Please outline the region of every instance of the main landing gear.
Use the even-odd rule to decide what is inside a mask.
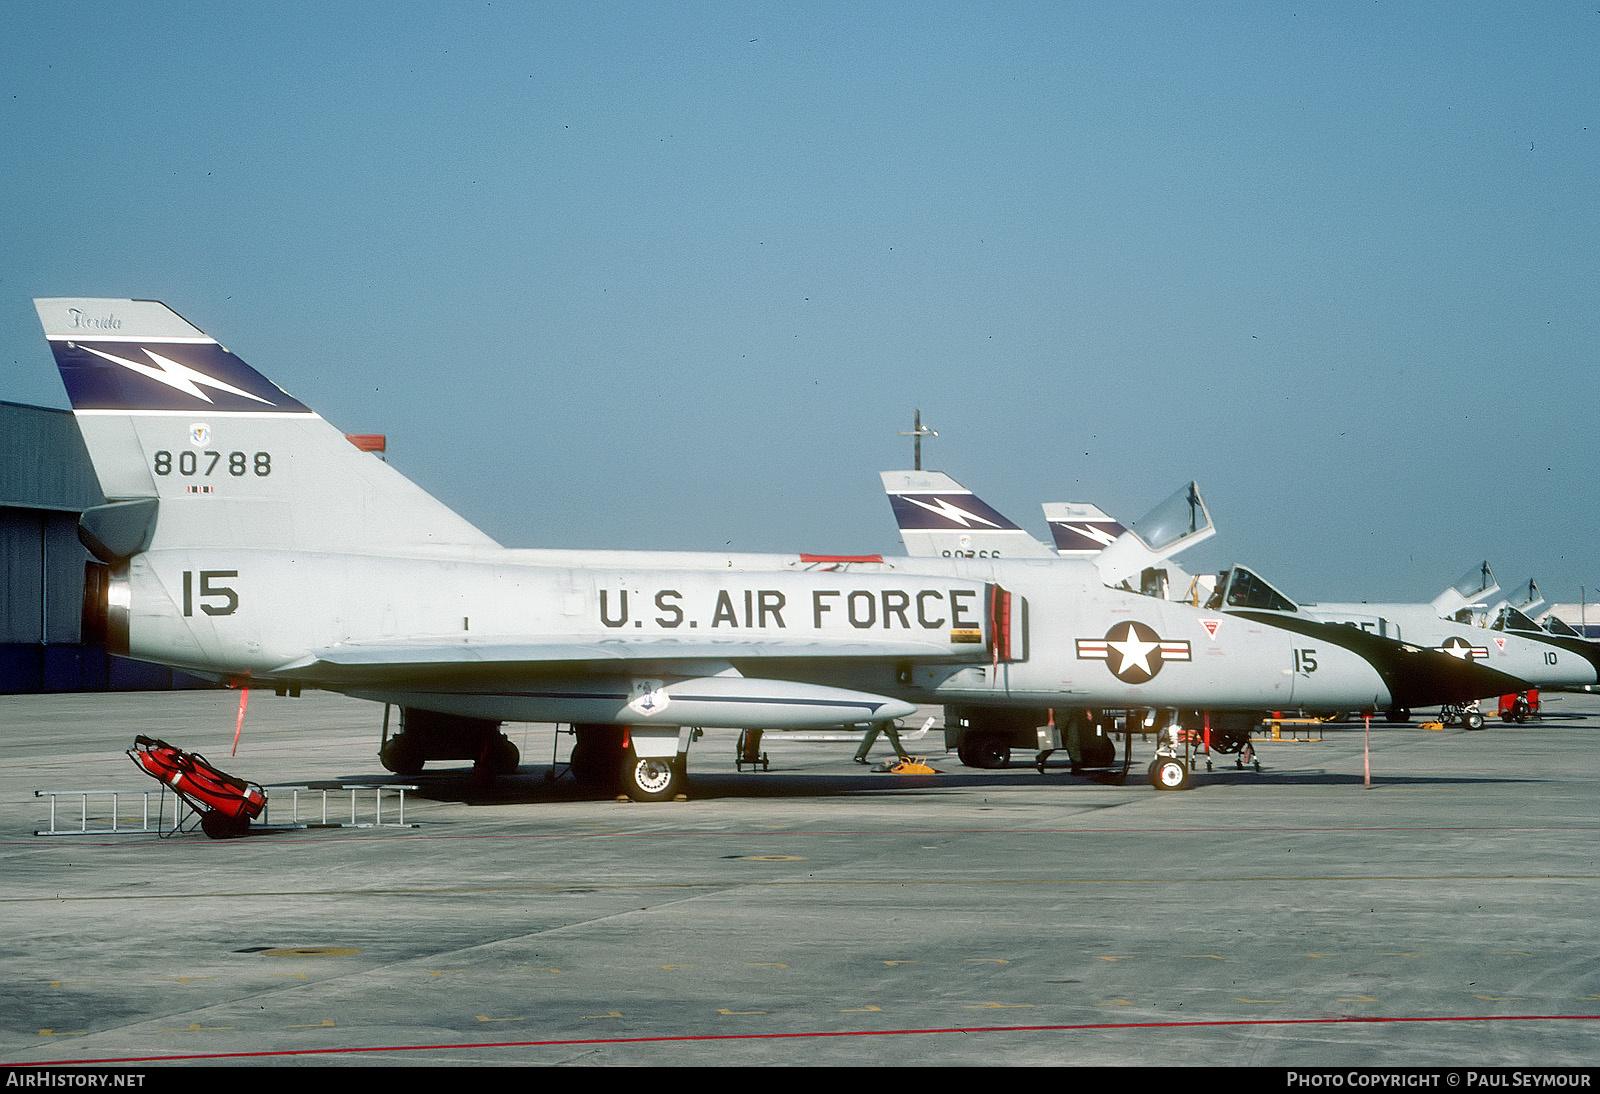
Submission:
[[[637,727],[602,724],[574,724],[571,729],[576,738],[568,763],[569,769],[580,783],[600,790],[617,790],[635,802],[653,802],[673,800],[684,796],[687,784],[687,745],[700,731],[691,729],[641,730]]]
[[[420,775],[427,761],[472,759],[475,779],[486,781],[496,775],[507,775],[516,771],[520,763],[520,753],[515,744],[500,731],[501,722],[401,707],[401,731],[392,737],[388,733],[389,710],[386,706],[383,738],[378,759],[387,770],[404,777]]]
[[[639,757],[630,749],[623,765],[622,776],[623,790],[631,800],[641,802],[655,802],[671,800],[681,794],[686,783],[685,765],[675,758]]]

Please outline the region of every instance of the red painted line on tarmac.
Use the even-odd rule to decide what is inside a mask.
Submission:
[[[624,1038],[599,1038],[377,1046],[80,1059],[0,1064],[7,1067],[45,1067],[304,1056],[535,1047],[559,1047],[833,1038],[1035,1032],[1092,1032],[1096,1031],[1321,1025],[1452,1023],[1524,1021],[1596,1021],[1600,1015],[1484,1015],[1452,1017],[1355,1017],[1231,1020],[1002,1026],[980,1026],[864,1031],[818,1031],[787,1033],[684,1035]]]
[[[663,830],[637,831],[622,829],[598,832],[532,833],[482,833],[465,835],[385,833],[367,832],[360,835],[343,835],[329,830],[302,830],[294,833],[299,843],[345,842],[381,838],[388,840],[427,841],[531,840],[666,837],[725,837],[770,838],[830,836],[882,836],[881,830],[832,830],[814,829],[730,831]],[[1600,832],[1600,825],[1490,826],[1462,825],[1456,826],[1298,827],[1230,827],[1232,834],[1288,834],[1312,832],[1362,834],[1385,832]],[[954,828],[896,829],[898,833],[909,836],[940,835],[990,835],[1027,836],[1147,834],[1167,835],[1188,833],[1215,834],[1215,828],[1141,828],[1057,827],[1020,829],[998,828]],[[233,847],[257,850],[284,850],[287,844],[268,839],[272,832],[260,832],[248,839],[234,842]],[[68,832],[62,845],[104,847],[126,845],[127,839],[89,840]],[[47,847],[37,839],[0,841],[0,847]],[[168,845],[178,847],[209,845],[203,841],[179,841]]]

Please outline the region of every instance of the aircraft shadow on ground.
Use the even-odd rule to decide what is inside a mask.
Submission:
[[[687,797],[691,801],[750,799],[845,799],[872,795],[933,796],[959,789],[1059,788],[1063,793],[1084,785],[1117,786],[1157,793],[1146,781],[1144,765],[1136,763],[1123,778],[1120,770],[1089,770],[1075,776],[1064,768],[1047,768],[1045,773],[1013,768],[1005,773],[960,768],[935,775],[900,775],[873,772],[817,773],[703,771],[691,773]],[[619,791],[577,782],[569,773],[551,779],[548,766],[524,765],[516,774],[498,777],[486,784],[474,778],[469,768],[448,769],[414,778],[350,776],[348,782],[416,785],[416,799],[481,806],[615,800]],[[1193,772],[1190,793],[1211,788],[1363,786],[1362,774],[1311,770],[1235,770],[1231,768]],[[1527,785],[1540,781],[1509,775],[1378,775],[1372,778],[1374,787]]]
[[[958,768],[953,772],[940,767],[938,775],[899,775],[869,771],[829,773],[693,771],[689,776],[688,799],[697,800],[776,798],[808,799],[883,794],[932,794],[956,789],[1048,786],[1090,781],[1116,785],[1116,774],[1089,771],[1075,777],[1064,769],[1004,773]],[[415,798],[475,805],[491,805],[565,801],[605,801],[617,798],[621,790],[580,783],[565,771],[554,779],[547,765],[523,765],[516,774],[497,777],[487,784],[473,777],[470,768],[444,769],[412,779],[387,776],[349,775],[347,783],[416,785]],[[1128,774],[1128,785],[1143,785],[1143,767]]]

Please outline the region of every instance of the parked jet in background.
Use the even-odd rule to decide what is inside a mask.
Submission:
[[[1170,574],[1189,577],[1169,561],[1169,556],[1212,535],[1216,530],[1195,483],[1189,483],[1126,530],[1108,546],[1087,556],[1102,581],[1109,585],[1139,573],[1141,595],[1170,600]],[[1246,612],[1282,611],[1274,625],[1311,632],[1322,631],[1327,623],[1355,623],[1368,632],[1378,633],[1383,622],[1374,617],[1314,619],[1249,571],[1237,567],[1230,592],[1234,603],[1196,579],[1189,579],[1182,602],[1204,587],[1207,591],[1206,609],[1217,613],[1229,607],[1260,625],[1271,617]],[[947,737],[954,722],[959,742],[989,740],[989,748],[976,743],[962,749],[963,761],[986,767],[985,757],[998,754],[1001,741],[1020,746],[1026,735],[1024,726],[987,732],[957,711],[947,713]],[[972,495],[948,476],[938,472],[885,472],[882,477],[898,518],[904,511],[897,494],[920,488],[946,496]],[[910,553],[954,550],[954,528],[932,529],[920,517],[914,534],[902,524],[902,537]],[[1398,643],[1381,637],[1372,641],[1343,626],[1323,639],[1383,662],[1392,657]],[[1498,686],[1485,679],[1461,682],[1461,690],[1440,703],[1454,707],[1479,698],[1471,689]],[[1441,608],[1471,599],[1462,589],[1482,590],[1471,575],[1438,599]],[[974,498],[969,507],[981,507],[991,520],[1008,528],[1013,538],[1030,537],[992,507]],[[1508,644],[1521,662],[1533,666],[1535,653],[1522,642],[1499,641],[1502,652]],[[1294,672],[1318,671],[1317,653],[1308,649],[1295,663]],[[1066,510],[1103,512],[1092,506],[1046,504],[1047,518]],[[1409,703],[1385,708],[1393,718],[1409,717]],[[1460,652],[1448,637],[1435,652],[1460,657]],[[1218,576],[1218,591],[1230,574]],[[1512,676],[1498,675],[1501,686]]]
[[[1600,674],[1600,646],[1544,631],[1523,608],[1536,608],[1543,601],[1532,579],[1508,597],[1495,598],[1500,589],[1487,560],[1470,570],[1428,604],[1380,603],[1310,603],[1300,606],[1320,618],[1355,623],[1391,637],[1448,648],[1455,655],[1494,662],[1498,668],[1507,645],[1506,635],[1515,634],[1519,640],[1511,643],[1525,661],[1526,679],[1540,687],[1576,687],[1592,685]],[[1525,647],[1525,640],[1545,647],[1536,656]]]
[[[1428,603],[1358,602],[1309,602],[1301,606],[1320,616],[1354,624],[1384,636],[1409,639],[1401,631],[1408,620],[1413,627],[1430,626],[1433,620],[1448,619],[1466,625],[1482,620],[1487,611],[1490,599],[1501,590],[1488,562],[1484,561],[1470,570]]]
[[[1140,592],[1166,599],[1165,574],[1158,583],[1153,572],[1176,554],[1212,536],[1216,530],[1195,483],[1189,483],[1126,529],[1094,506],[1076,502],[1045,506],[1058,547],[1053,551],[945,473],[926,471],[892,471],[880,473],[908,554],[913,557],[976,558],[1062,558],[1091,563],[1102,584],[1132,588],[1132,579],[1140,577]],[[1059,526],[1050,513],[1097,514]]]
[[[1461,659],[1484,664],[1538,687],[1586,686],[1600,678],[1600,647],[1573,638],[1549,636],[1504,600],[1490,601],[1500,589],[1487,561],[1470,570],[1428,604],[1298,604],[1243,566],[1220,574],[1205,607],[1259,620],[1264,612],[1279,612],[1278,626],[1293,627],[1304,621],[1345,624],[1381,638],[1422,645]],[[1193,482],[1125,531],[1113,544],[1090,557],[1108,585],[1129,571],[1132,564],[1120,564],[1112,552],[1120,548],[1131,548],[1125,558],[1154,563],[1214,533],[1214,526]],[[1148,565],[1142,570],[1141,593],[1166,598],[1168,571],[1177,569],[1169,563],[1161,570]],[[1501,693],[1493,691],[1478,695],[1462,692],[1446,702],[1453,707]],[[1394,721],[1410,717],[1409,705],[1384,708]],[[885,473],[884,480],[891,493],[907,473]],[[1522,603],[1538,600],[1537,587],[1530,579]],[[1068,506],[1046,503],[1047,519],[1063,511]],[[937,478],[949,488],[962,489],[946,476]],[[1491,606],[1499,611],[1494,624],[1487,624]],[[1070,506],[1080,512],[1094,507]]]
[[[1097,554],[1128,530],[1097,506],[1090,503],[1046,503],[1043,507],[1057,554],[1063,557],[1088,558]]]
[[[1209,595],[1211,588],[1206,577],[1189,574],[1170,559],[1215,534],[1215,527],[1195,482],[1191,482],[1123,531],[1096,556],[1096,564],[1107,584],[1124,584],[1131,588],[1136,575],[1140,593],[1200,605]],[[1106,527],[1123,527],[1095,506],[1085,503],[1043,503],[1043,509],[1059,553],[1066,556],[1095,528],[1074,515],[1092,510],[1109,522]]]
[[[1488,629],[1437,614],[1453,610],[1471,615],[1471,605],[1498,589],[1486,562],[1428,604],[1369,603],[1351,604],[1296,603],[1254,573],[1239,565],[1219,576],[1218,586],[1207,608],[1258,620],[1275,619],[1283,626],[1294,626],[1290,619],[1347,625],[1352,631],[1432,649],[1466,661],[1488,666],[1537,688],[1586,686],[1600,680],[1600,656],[1565,646],[1528,623],[1533,633],[1512,632],[1503,628]],[[1482,694],[1462,693],[1451,702],[1457,704],[1512,692],[1490,691]],[[1392,720],[1402,720],[1410,715],[1409,705],[1387,708]]]
[[[938,471],[882,471],[881,477],[908,555],[914,558],[965,558],[972,559],[1011,558],[1054,558],[1056,553],[949,476]]]
[[[1338,640],[1341,629],[1282,628],[1269,621],[1234,627],[1199,609],[1104,587],[1094,566],[1067,560],[969,558],[844,561],[803,556],[504,549],[164,305],[150,300],[41,299],[35,303],[108,503],[83,515],[84,540],[98,556],[92,595],[116,652],[242,683],[323,688],[402,707],[403,731],[383,749],[385,766],[409,774],[429,759],[472,758],[489,770],[509,770],[519,758],[498,727],[504,720],[569,723],[576,733],[573,766],[597,779],[617,772],[628,795],[643,801],[675,796],[684,785],[687,749],[701,727],[794,729],[890,723],[922,703],[959,704],[978,712],[1087,707],[1245,710],[1413,705],[1444,698],[1502,674],[1427,651],[1396,646],[1357,653]]]

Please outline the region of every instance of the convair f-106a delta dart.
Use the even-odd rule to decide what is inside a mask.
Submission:
[[[1107,588],[1092,564],[1062,559],[844,559],[808,556],[505,549],[158,301],[109,299],[39,299],[36,307],[108,503],[83,514],[81,536],[95,555],[88,594],[115,652],[231,681],[291,691],[314,686],[401,707],[403,729],[382,747],[384,766],[410,774],[431,759],[472,759],[491,772],[514,769],[520,757],[498,728],[504,720],[569,724],[576,735],[572,763],[580,776],[616,780],[636,800],[672,798],[684,788],[687,750],[701,728],[817,729],[892,723],[926,702],[982,710],[1109,708],[1232,710],[1386,708],[1446,700],[1462,692],[1462,676],[1493,671],[1427,650],[1352,650],[1316,628],[1291,630]],[[1518,690],[1510,679],[1479,692]]]

